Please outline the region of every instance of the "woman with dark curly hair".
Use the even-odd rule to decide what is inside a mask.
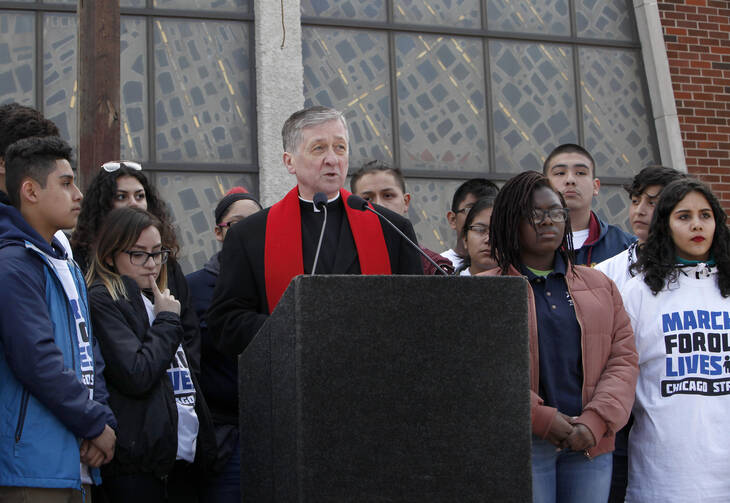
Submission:
[[[142,166],[138,163],[130,161],[111,161],[102,165],[100,172],[92,181],[85,193],[79,218],[71,239],[71,244],[75,258],[82,270],[86,271],[91,248],[105,218],[112,209],[123,207],[137,207],[148,211],[162,222],[162,238],[166,248],[171,251],[171,256],[175,259],[179,248],[174,230],[170,224],[165,204],[160,198],[155,188],[151,185],[142,171]]]
[[[730,479],[726,476],[727,450],[724,438],[730,427],[730,248],[730,233],[726,224],[726,215],[717,199],[705,185],[691,178],[671,182],[662,191],[654,213],[648,238],[638,249],[638,259],[633,268],[640,273],[625,284],[624,302],[635,332],[640,371],[634,408],[634,423],[629,438],[629,473],[626,502],[695,501],[727,501],[730,496]]]
[[[615,433],[627,422],[633,401],[637,374],[637,358],[631,327],[615,284],[603,274],[591,268],[574,265],[573,260],[569,213],[562,195],[552,187],[546,176],[529,170],[508,180],[496,198],[490,223],[490,246],[499,267],[482,274],[520,276],[527,278],[532,434],[532,468],[533,502],[560,503],[606,503],[609,494]]]

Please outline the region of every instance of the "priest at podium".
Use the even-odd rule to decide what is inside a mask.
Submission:
[[[250,216],[231,227],[226,237],[220,257],[220,273],[208,313],[209,329],[218,348],[226,354],[237,355],[244,350],[276,305],[293,277],[302,274],[422,274],[421,260],[417,251],[392,228],[372,212],[352,208],[346,203],[350,193],[343,189],[348,170],[349,138],[346,122],[342,113],[332,108],[316,106],[293,113],[282,128],[284,166],[296,179],[296,186],[281,200],[272,206]],[[380,206],[374,207],[415,243],[415,233],[409,221],[396,213]]]

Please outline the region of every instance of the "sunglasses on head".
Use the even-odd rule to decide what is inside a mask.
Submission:
[[[139,163],[132,161],[111,161],[103,164],[102,167],[106,172],[114,172],[122,167],[126,167],[137,171],[141,171],[143,167]]]

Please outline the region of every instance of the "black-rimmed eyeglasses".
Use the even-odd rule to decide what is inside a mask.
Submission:
[[[127,251],[129,250],[123,252],[128,254],[132,265],[141,266],[145,265],[151,257],[154,264],[158,265],[166,263],[169,257],[170,250],[162,250],[150,253],[137,250]]]
[[[552,208],[546,210],[538,209],[534,209],[532,213],[532,219],[535,224],[539,224],[543,222],[548,215],[552,222],[559,223],[565,222],[567,220],[569,208]]]
[[[118,170],[122,167],[126,167],[137,171],[141,171],[143,167],[139,163],[132,161],[111,161],[103,164],[102,167],[106,172],[114,172]]]

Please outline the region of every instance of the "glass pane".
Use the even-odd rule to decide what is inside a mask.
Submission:
[[[249,25],[245,23],[201,21],[159,20],[155,22],[154,42],[155,46],[156,142],[158,160],[236,163],[253,163],[252,132],[254,118],[251,105],[251,69],[249,39]]]
[[[351,145],[350,163],[353,167],[373,158],[392,161],[392,133],[390,99],[388,44],[384,33],[349,30],[304,27],[302,31],[302,46],[304,69],[304,84],[305,106],[318,105],[331,106],[345,113],[348,123]]]
[[[213,215],[215,207],[222,196],[233,186],[242,186],[257,196],[258,176],[251,174],[223,174],[163,173],[157,172],[153,178],[162,199],[167,202],[169,211],[176,229],[179,244],[181,248],[179,259],[183,270],[186,274],[199,269],[220,249],[220,245],[215,239],[213,230],[215,224]]]
[[[121,53],[120,60],[121,88],[120,87],[121,118],[120,131],[121,135],[120,146],[120,158],[125,159],[145,161],[149,159],[149,144],[147,130],[147,111],[148,95],[147,91],[146,24],[144,18],[137,18],[122,16],[120,22],[120,31],[121,35],[120,46]]]
[[[527,2],[508,0],[486,0],[488,30],[516,32],[524,32],[559,35],[565,35],[570,34],[570,17],[568,0],[544,0],[537,2]]]
[[[146,0],[120,0],[120,7],[145,7],[146,5]]]
[[[430,0],[426,2],[419,0],[394,0],[394,18],[397,22],[417,24],[442,25],[472,28],[481,28],[481,14],[478,0]]]
[[[354,19],[374,21],[386,21],[386,9],[384,0],[301,0],[301,12],[302,16],[343,19]]]
[[[16,102],[33,107],[35,99],[35,31],[34,14],[25,14],[9,12],[3,12],[0,16],[0,103]]]
[[[77,23],[75,14],[44,14],[44,21],[44,115],[58,126],[61,136],[73,146],[77,145],[77,56]]]
[[[251,0],[154,0],[153,7],[163,9],[186,9],[203,10],[226,11],[234,11],[238,13],[248,13],[250,9]]]
[[[78,0],[40,0],[45,4],[74,4],[74,5],[78,3]]]
[[[558,144],[577,141],[576,106],[572,60],[572,49],[566,46],[492,41],[488,44],[490,48],[491,81],[493,100],[493,120],[495,149],[496,171],[516,173],[529,169],[540,170],[545,156]]]
[[[447,169],[457,171],[487,171],[488,164],[483,59],[481,40],[435,36],[401,34],[396,36],[398,102],[402,168],[423,169]]]
[[[451,201],[454,193],[464,180],[451,180],[414,178],[405,180],[407,191],[411,193],[411,200],[408,216],[415,229],[419,244],[437,253],[453,248],[456,243],[456,232],[449,226],[446,215],[450,208]]]
[[[640,59],[640,52],[631,50],[580,48],[580,58],[585,146],[592,154],[596,162],[598,176],[619,176],[630,177],[648,164],[657,163],[655,140],[650,124],[652,115],[644,98]]]
[[[576,3],[576,17],[578,33],[580,37],[627,41],[637,40],[632,17],[633,4],[626,0],[584,0]]]
[[[603,185],[602,183],[598,196],[594,198],[593,208],[601,220],[620,227],[632,235],[632,231],[629,220],[628,211],[630,199],[627,193],[621,186],[613,185]],[[640,171],[637,168],[636,172]]]

